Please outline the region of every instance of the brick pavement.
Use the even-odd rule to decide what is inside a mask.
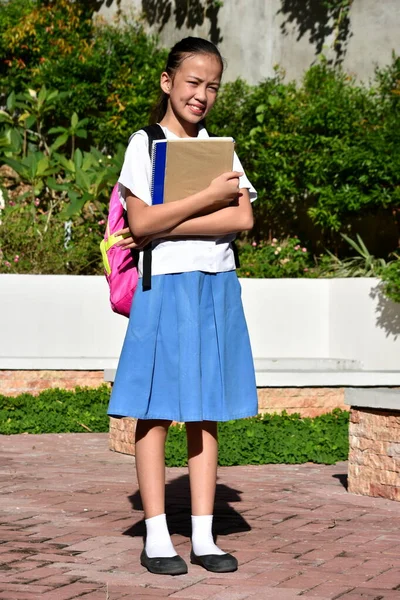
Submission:
[[[139,565],[139,554],[142,547],[143,523],[134,470],[134,458],[108,451],[107,434],[36,435],[0,436],[0,600],[71,600],[77,598],[88,600],[153,600],[166,598],[179,600],[335,600],[400,600],[400,503],[348,494],[344,486],[347,464],[342,462],[334,466],[307,465],[272,465],[220,468],[218,483],[215,526],[220,546],[238,556],[240,570],[231,574],[213,574],[189,564],[189,574],[175,578],[151,575]],[[188,559],[190,548],[189,539],[190,509],[188,501],[188,481],[185,469],[169,469],[167,489],[168,521],[175,545],[184,558]]]

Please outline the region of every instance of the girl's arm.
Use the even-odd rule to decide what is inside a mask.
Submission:
[[[129,191],[126,200],[129,228],[135,238],[151,236],[160,232],[172,229],[182,222],[202,211],[214,211],[228,206],[239,195],[238,183],[241,172],[228,172],[214,179],[206,189],[180,201],[157,205],[148,205]]]
[[[251,229],[254,221],[252,208],[248,189],[244,188],[240,190],[240,197],[235,205],[219,209],[213,213],[202,216],[194,216],[167,230],[161,231],[155,234],[148,236],[144,236],[140,238],[131,236],[129,228],[119,231],[114,235],[121,235],[126,236],[117,245],[126,249],[135,248],[141,248],[151,241],[159,238],[203,236],[218,237]]]
[[[207,215],[190,218],[167,231],[161,232],[155,235],[153,239],[161,237],[173,237],[208,236],[215,237],[252,229],[254,222],[253,213],[248,189],[244,188],[240,190],[240,196],[236,205],[223,208],[217,211]]]

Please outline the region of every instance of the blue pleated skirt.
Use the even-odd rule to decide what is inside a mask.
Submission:
[[[152,276],[152,290],[143,291],[140,280],[133,300],[128,327],[119,362],[108,410],[108,415],[120,417],[126,416],[144,419],[161,419],[185,422],[209,420],[214,421],[224,421],[257,415],[258,410],[257,395],[253,362],[248,333],[241,300],[241,288],[235,271],[213,274],[195,271],[193,272]]]

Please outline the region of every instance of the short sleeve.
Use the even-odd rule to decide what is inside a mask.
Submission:
[[[243,172],[244,174],[239,180],[239,188],[246,188],[249,190],[250,200],[253,203],[257,198],[257,193],[255,189],[250,182],[245,173],[241,163],[235,151],[234,156],[233,171]]]
[[[131,137],[130,141],[125,153],[124,161],[118,181],[119,184],[118,189],[121,203],[126,210],[126,195],[128,189],[136,196],[145,202],[146,204],[151,205],[151,166],[148,148],[148,139],[147,135],[144,131],[140,130]]]

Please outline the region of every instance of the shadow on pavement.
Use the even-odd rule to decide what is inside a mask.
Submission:
[[[339,481],[346,490],[348,489],[348,478],[347,474],[334,474],[333,477],[339,480]]]
[[[183,475],[166,484],[166,511],[169,530],[171,534],[178,534],[189,538],[191,534],[191,519],[189,479],[188,475]],[[229,504],[241,501],[241,491],[222,484],[217,483],[214,513],[213,529],[215,536],[250,531],[251,527],[242,516]],[[144,536],[145,532],[144,518],[123,533],[133,537]],[[138,511],[143,511],[139,490],[129,497],[133,510]]]

